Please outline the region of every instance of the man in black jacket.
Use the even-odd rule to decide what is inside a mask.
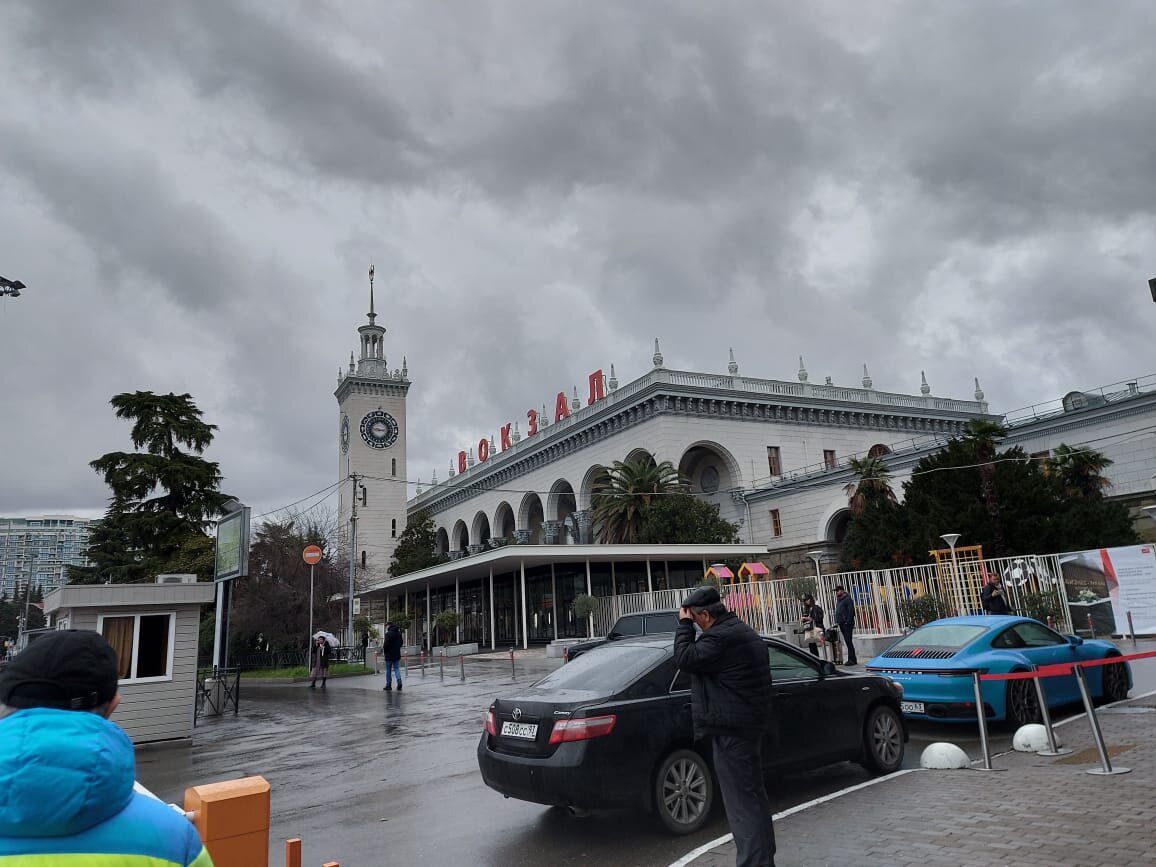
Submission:
[[[834,613],[834,620],[840,631],[846,648],[846,665],[857,665],[856,651],[853,642],[853,634],[855,619],[855,607],[853,599],[842,585],[835,587],[836,601]]]
[[[394,623],[390,622],[386,624],[386,630],[383,642],[382,652],[385,668],[386,685],[382,689],[387,691],[392,690],[392,678],[396,676],[398,691],[403,689],[400,666],[401,652],[403,640],[400,630]]]
[[[762,735],[770,713],[771,680],[767,648],[756,632],[722,604],[717,589],[708,585],[692,592],[683,603],[674,640],[674,659],[679,669],[692,675],[692,716],[696,740],[711,736],[715,772],[737,849],[736,867],[773,867],[776,850],[771,811],[762,771]],[[695,625],[703,631],[696,641]]]

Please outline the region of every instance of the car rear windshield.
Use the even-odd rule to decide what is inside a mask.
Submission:
[[[676,631],[678,624],[678,617],[677,613],[671,612],[665,612],[646,616],[644,632],[647,634],[664,633],[672,633]]]
[[[609,634],[620,637],[625,636],[635,636],[643,634],[643,616],[636,616],[621,617],[614,625]]]
[[[987,627],[980,625],[956,624],[932,624],[918,629],[894,645],[891,649],[915,647],[937,647],[958,649],[968,644],[987,631]]]
[[[589,691],[604,697],[616,694],[660,661],[665,654],[662,649],[653,647],[617,644],[608,644],[585,653],[538,681],[534,686]]]

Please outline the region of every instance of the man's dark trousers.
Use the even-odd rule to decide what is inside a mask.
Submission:
[[[855,664],[857,661],[856,652],[852,640],[854,625],[849,623],[840,623],[839,626],[846,649],[847,664]]]
[[[727,817],[737,848],[736,867],[773,867],[776,848],[771,811],[763,777],[760,740],[756,739],[717,734],[712,737],[714,765]]]

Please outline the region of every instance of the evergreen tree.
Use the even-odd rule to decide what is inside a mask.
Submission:
[[[644,507],[635,541],[639,544],[732,544],[740,542],[737,525],[721,518],[717,507],[688,493],[675,493],[655,498]]]
[[[131,441],[138,452],[111,452],[90,463],[111,489],[110,504],[104,517],[92,527],[86,554],[91,566],[69,568],[69,578],[73,583],[126,582],[149,581],[172,563],[193,558],[204,549],[207,526],[220,512],[228,497],[218,490],[221,477],[217,464],[200,457],[211,442],[216,426],[204,422],[190,395],[158,395],[145,391],[115,395],[110,402],[119,418],[132,420]]]
[[[423,511],[416,514],[411,518],[400,536],[388,569],[390,577],[397,577],[436,565],[445,560],[436,550],[436,527],[432,516]]]

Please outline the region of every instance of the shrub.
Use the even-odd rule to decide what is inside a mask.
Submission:
[[[943,617],[949,616],[949,612],[947,602],[934,595],[924,595],[900,601],[897,606],[898,611],[901,621],[910,627],[914,628]]]

